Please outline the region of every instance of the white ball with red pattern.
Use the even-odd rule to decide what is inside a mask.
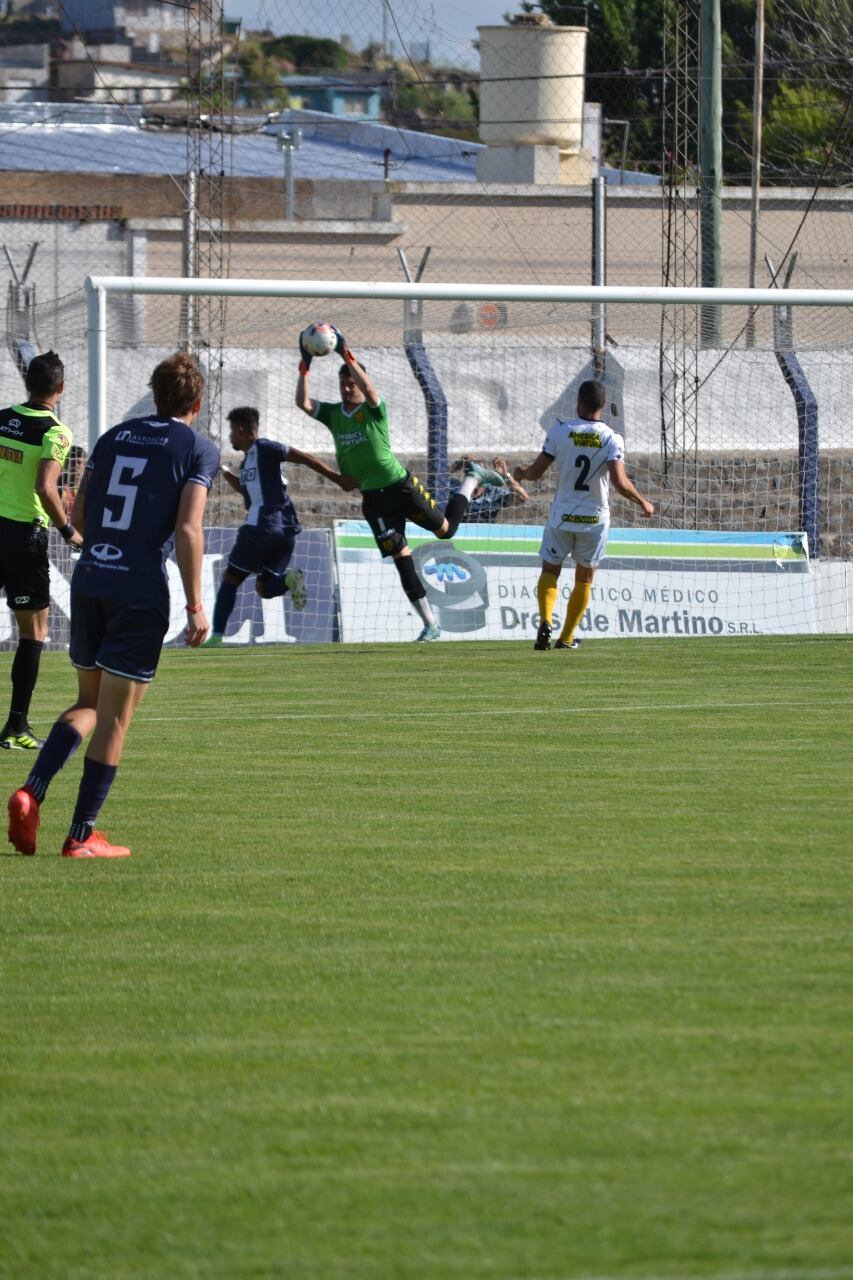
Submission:
[[[335,349],[337,336],[331,324],[316,322],[308,326],[302,333],[302,341],[305,348],[313,357],[321,357],[327,355]]]

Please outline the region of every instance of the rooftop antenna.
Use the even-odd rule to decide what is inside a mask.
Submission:
[[[184,270],[185,276],[219,280],[227,276],[224,209],[225,187],[226,84],[223,39],[223,0],[194,0],[184,6],[187,74],[186,131],[187,148],[184,229]],[[181,342],[205,369],[206,391],[202,423],[213,440],[222,444],[221,389],[225,319],[224,297],[189,298],[183,312]]]

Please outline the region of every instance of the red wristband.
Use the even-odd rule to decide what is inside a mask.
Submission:
[[[186,606],[186,612],[193,615],[201,612],[203,608],[202,602],[194,606]]]

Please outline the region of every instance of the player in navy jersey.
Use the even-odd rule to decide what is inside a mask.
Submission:
[[[156,670],[170,612],[166,560],[174,544],[188,615],[186,642],[193,647],[202,644],[209,629],[201,602],[202,524],[209,488],[220,464],[216,446],[190,429],[201,408],[204,380],[193,358],[178,352],[155,367],[150,381],[156,414],[120,423],[103,436],[94,447],[71,513],[71,522],[83,535],[83,551],[72,578],[70,656],[78,675],[78,700],[57,719],[26,782],[9,800],[9,839],[20,853],[34,854],[41,807],[50,782],[91,732],[73,818],[61,856],[78,858],[130,856],[129,848],[110,844],[94,824],[115,778],[127,730],[136,708]]]
[[[289,568],[296,537],[301,530],[296,511],[287,491],[287,482],[281,471],[284,461],[304,465],[347,491],[355,487],[356,479],[342,476],[318,458],[288,445],[259,437],[260,418],[257,408],[245,406],[233,409],[228,415],[231,445],[245,455],[238,477],[225,469],[222,474],[231,488],[242,496],[247,511],[246,520],[239,530],[217,593],[213,616],[212,634],[206,645],[221,645],[240,585],[251,574],[256,574],[256,590],[264,599],[280,596],[289,590],[295,609],[303,609],[307,600],[304,573],[300,568]]]

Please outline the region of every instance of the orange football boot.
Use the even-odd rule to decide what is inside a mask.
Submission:
[[[8,838],[17,851],[25,855],[34,855],[36,851],[36,835],[40,822],[40,803],[27,787],[22,787],[11,796],[8,803],[9,824]]]
[[[78,859],[91,858],[122,858],[131,856],[131,850],[124,846],[109,844],[107,837],[107,833],[93,830],[87,840],[82,842],[70,836],[66,838],[60,856]]]

